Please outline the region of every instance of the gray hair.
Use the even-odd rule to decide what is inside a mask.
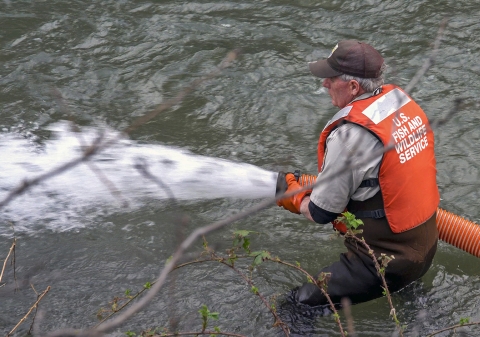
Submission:
[[[345,74],[340,75],[339,77],[344,81],[356,80],[364,91],[368,92],[372,92],[376,89],[384,84],[384,80],[383,75],[387,66],[384,62],[381,67],[381,73],[379,77],[375,78],[363,78],[349,75]]]

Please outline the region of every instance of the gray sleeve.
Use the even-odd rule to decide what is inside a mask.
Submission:
[[[383,155],[380,151],[384,147],[380,140],[363,127],[352,123],[347,123],[340,126],[331,133],[327,139],[326,144],[326,149],[323,164],[323,170],[319,174],[317,180],[320,184],[314,188],[310,197],[312,202],[317,206],[327,211],[335,213],[339,213],[343,212],[350,199],[359,200],[361,201],[370,198],[379,191],[379,187],[365,187],[359,188],[360,183],[366,179],[378,177],[378,171]],[[380,153],[373,158],[372,153]]]

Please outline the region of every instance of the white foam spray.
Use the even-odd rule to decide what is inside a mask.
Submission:
[[[182,149],[152,144],[142,144],[123,138],[110,147],[92,157],[91,161],[113,185],[120,192],[121,198],[115,197],[112,192],[85,163],[79,165],[34,187],[22,196],[18,197],[0,211],[0,220],[4,227],[9,221],[14,222],[16,230],[27,229],[32,222],[50,223],[52,228],[59,230],[66,230],[79,225],[70,221],[81,216],[85,220],[86,212],[94,214],[124,211],[123,201],[127,201],[130,209],[141,206],[146,201],[170,199],[184,200],[230,198],[255,199],[273,197],[275,193],[277,173],[266,170],[253,165],[204,156],[195,155]],[[51,127],[55,135],[40,148],[15,134],[0,134],[0,151],[2,155],[0,175],[0,200],[4,199],[11,189],[15,188],[26,178],[33,178],[81,155],[81,144],[91,144],[101,131],[107,139],[117,138],[119,133],[106,129],[87,128],[79,132],[72,132],[65,121]],[[146,166],[149,173],[156,177],[157,183],[145,177],[136,167],[140,163]],[[159,181],[168,188],[163,188],[158,185]],[[0,229],[0,234],[6,228]]]

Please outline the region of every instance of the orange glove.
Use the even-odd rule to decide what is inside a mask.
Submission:
[[[277,205],[284,208],[289,211],[296,214],[300,214],[300,206],[303,199],[307,196],[311,194],[312,190],[306,190],[287,198],[281,199],[277,201]],[[293,173],[287,173],[285,176],[285,180],[287,184],[287,189],[285,193],[289,193],[302,188],[302,186],[298,183],[296,178]]]

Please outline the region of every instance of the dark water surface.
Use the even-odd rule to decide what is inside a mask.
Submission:
[[[0,136],[17,135],[26,140],[31,152],[38,152],[51,136],[50,126],[61,120],[72,119],[81,126],[121,129],[214,68],[232,48],[241,48],[242,56],[220,76],[200,86],[194,93],[133,133],[130,138],[139,143],[178,146],[198,154],[245,162],[273,171],[299,169],[315,173],[317,136],[335,109],[321,83],[307,72],[307,62],[327,55],[339,39],[367,40],[382,52],[390,69],[386,80],[405,87],[430,54],[442,18],[449,17],[448,25],[434,65],[411,93],[432,119],[443,118],[454,106],[454,99],[462,98],[462,104],[448,122],[435,130],[441,207],[475,221],[480,221],[479,199],[480,127],[478,95],[480,88],[480,3],[470,0],[410,1],[310,1],[124,1],[39,1],[0,0]],[[7,334],[37,299],[30,284],[39,292],[51,285],[50,293],[41,301],[42,317],[37,320],[42,333],[65,327],[82,328],[95,324],[97,311],[128,289],[135,292],[154,278],[180,241],[194,229],[256,204],[258,200],[227,199],[182,201],[180,205],[148,198],[139,206],[123,209],[118,199],[109,206],[92,205],[66,211],[43,208],[33,192],[23,196],[36,206],[23,211],[33,213],[35,221],[12,224],[17,228],[16,276],[20,290],[16,292],[12,268],[8,264],[0,290],[0,333]],[[181,331],[198,330],[202,324],[198,312],[202,304],[221,315],[211,326],[248,336],[282,336],[270,313],[233,270],[211,263],[187,267],[176,273],[174,279],[147,308],[111,334],[117,336],[151,327],[177,326]],[[423,336],[467,317],[480,322],[480,260],[441,241],[431,270],[419,281],[394,296],[396,309],[408,336]],[[318,226],[274,206],[206,237],[212,246],[222,252],[230,245],[232,232],[238,228],[261,232],[250,242],[254,250],[264,249],[288,262],[298,261],[311,273],[336,260],[343,247],[340,239],[331,239],[330,226]],[[352,307],[355,330],[358,336],[391,336],[394,330],[386,298]],[[256,268],[251,274],[260,292],[269,298],[277,296],[279,303],[288,290],[303,283],[304,277],[294,270],[268,263]],[[292,329],[305,336],[339,336],[333,317],[319,317],[294,320]],[[0,216],[0,257],[4,260],[11,245],[13,234],[11,218]],[[464,336],[480,336],[479,327],[460,329]],[[25,336],[30,324],[27,320],[16,335]],[[200,242],[190,252],[201,252]],[[190,220],[179,222],[179,215],[185,215]],[[0,164],[6,153],[0,147]],[[451,331],[438,336],[453,336]]]

